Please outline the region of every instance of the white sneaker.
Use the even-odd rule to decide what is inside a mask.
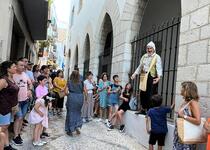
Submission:
[[[98,122],[102,122],[102,119],[100,118],[96,121]]]
[[[92,121],[93,120],[91,116],[89,119],[88,117],[88,121]]]
[[[42,142],[38,141],[32,143],[34,144],[32,145],[37,146],[43,146],[44,144]]]
[[[82,119],[83,123],[86,123],[87,122],[85,118]]]
[[[44,144],[42,145],[47,144],[47,142],[42,140],[40,140],[41,141],[39,142]]]
[[[106,118],[105,123],[108,127],[110,125],[110,121],[107,119]]]

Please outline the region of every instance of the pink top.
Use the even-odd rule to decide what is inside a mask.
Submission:
[[[46,86],[44,86],[38,85],[35,91],[36,97],[37,98],[41,98],[46,95],[48,94],[48,90]]]
[[[36,112],[34,108],[32,109],[29,115],[29,118],[28,119],[30,124],[35,124],[42,123],[42,125],[46,128],[48,128],[48,109],[46,106],[45,108],[44,99],[39,98],[38,100],[37,98],[35,105],[38,103],[42,104],[41,105],[39,108],[39,110],[45,115],[42,117]]]
[[[13,78],[16,84],[19,88],[18,97],[18,101],[24,101],[28,99],[27,93],[28,91],[28,84],[31,84],[31,81],[25,72],[20,73],[22,74],[17,74],[17,73],[13,75]]]

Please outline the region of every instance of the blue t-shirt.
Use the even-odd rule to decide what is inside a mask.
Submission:
[[[148,113],[147,114],[151,119],[151,132],[158,134],[161,133],[166,133],[168,132],[167,123],[167,113],[170,113],[171,112],[171,108],[167,107],[166,107],[160,106],[162,107],[157,107],[149,109]]]
[[[119,97],[121,93],[122,87],[120,85],[112,84],[109,86],[111,87],[111,91],[115,91],[119,89],[120,89],[120,91],[116,93],[111,93],[109,96],[109,103],[112,104],[119,104]]]

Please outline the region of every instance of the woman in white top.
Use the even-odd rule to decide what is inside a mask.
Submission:
[[[88,72],[87,75],[87,77],[85,81],[84,82],[84,87],[85,91],[84,95],[85,95],[84,101],[82,109],[82,114],[83,122],[87,122],[92,120],[93,114],[94,103],[93,94],[94,85],[92,84],[94,84],[93,80],[93,76],[92,72]]]

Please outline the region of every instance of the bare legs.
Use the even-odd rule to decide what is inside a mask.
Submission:
[[[117,112],[113,114],[110,120],[113,124],[114,125],[118,123],[121,125],[123,122],[123,117],[124,111],[122,110],[118,110]]]
[[[149,146],[149,150],[154,150],[154,146],[150,144]]]
[[[6,143],[8,139],[6,136],[6,135],[3,131],[1,132],[0,133],[0,150],[4,150],[4,146],[7,145]]]
[[[39,123],[35,125],[34,130],[33,137],[33,141],[36,142],[40,141],[40,136],[42,132],[43,128],[43,127],[41,123]]]
[[[0,133],[0,144],[1,142],[0,146],[3,142],[3,148],[6,144],[7,147],[9,144],[9,138],[8,129],[9,125],[3,125],[5,126],[0,126],[0,130],[1,128]],[[3,137],[5,138],[2,138]]]
[[[23,118],[16,118],[14,124],[14,138],[16,138],[21,132],[23,122]]]

